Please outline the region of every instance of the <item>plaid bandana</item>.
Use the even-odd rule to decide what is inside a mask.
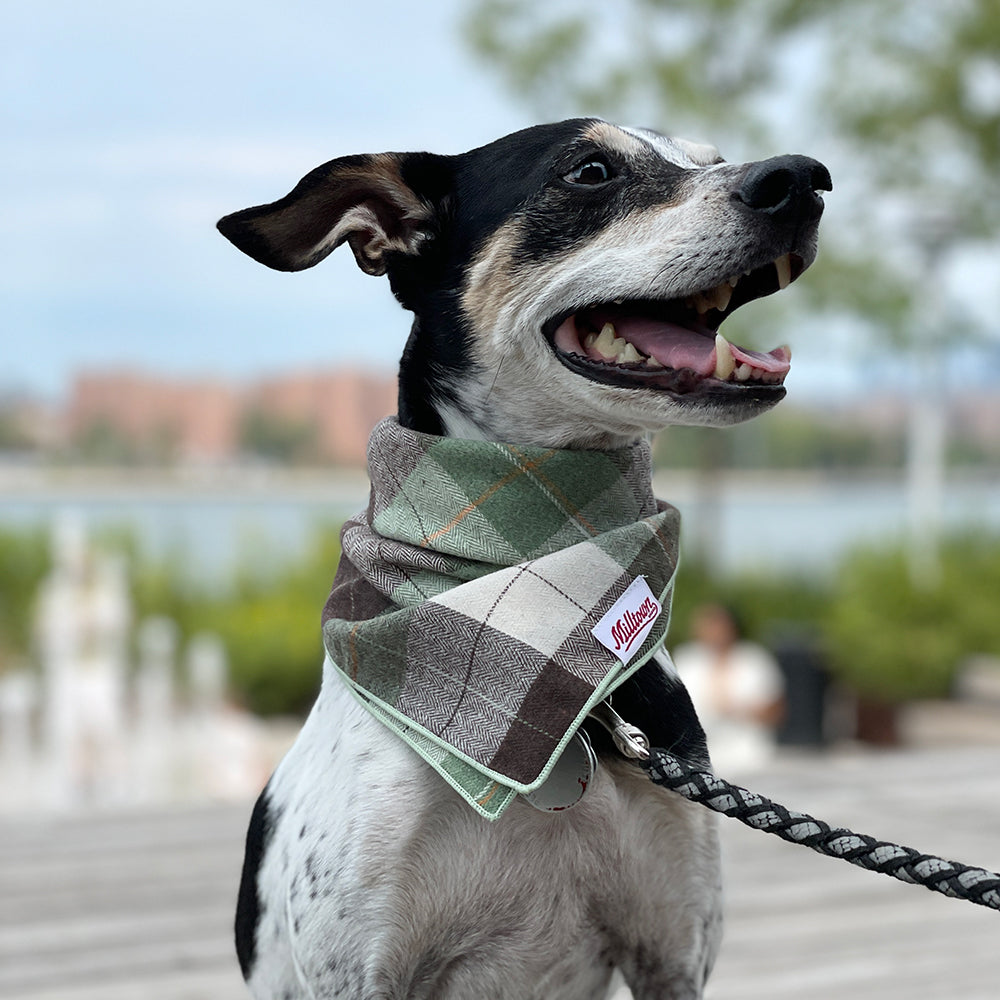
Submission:
[[[374,428],[369,445],[370,500],[367,510],[344,524],[340,565],[322,617],[326,654],[363,705],[418,752],[484,817],[497,818],[518,793],[537,790],[590,710],[647,660],[665,639],[678,552],[679,513],[652,497],[649,445],[605,451],[547,449],[433,436],[404,429],[391,417]],[[591,630],[640,575],[665,609],[627,666],[595,638]]]

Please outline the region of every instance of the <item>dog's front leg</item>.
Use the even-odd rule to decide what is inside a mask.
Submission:
[[[722,933],[721,892],[721,867],[716,818],[705,809],[651,785],[647,776],[631,764],[610,764],[623,807],[615,813],[623,851],[617,890],[609,891],[605,927],[613,943],[616,964],[634,1000],[700,1000],[719,947]],[[612,991],[610,1000],[626,1000]]]

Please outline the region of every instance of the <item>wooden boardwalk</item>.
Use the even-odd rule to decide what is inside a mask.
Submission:
[[[246,1000],[232,951],[230,926],[248,806],[216,806],[116,815],[105,813],[45,819],[0,819],[0,999],[11,1000]],[[723,820],[727,873],[727,936],[709,994],[715,1000],[1000,1000],[1000,913],[872,875]],[[747,784],[787,805],[873,835],[995,870],[1000,869],[1000,746],[784,758]]]

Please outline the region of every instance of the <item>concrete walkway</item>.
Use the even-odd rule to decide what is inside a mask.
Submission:
[[[0,999],[12,1000],[247,1000],[232,951],[230,927],[248,805],[0,821]],[[1000,913],[876,876],[723,820],[727,874],[728,935],[708,994],[716,1000],[996,1000],[1000,995]],[[983,746],[887,753],[853,752],[784,758],[744,783],[787,805],[859,831],[1000,871],[1000,746]]]

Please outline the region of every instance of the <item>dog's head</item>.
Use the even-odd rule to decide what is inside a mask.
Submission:
[[[270,267],[288,271],[312,267],[343,242],[349,243],[363,271],[388,275],[395,295],[416,317],[400,370],[400,418],[405,424],[425,431],[555,446],[607,446],[671,424],[729,424],[745,420],[780,401],[790,356],[786,347],[762,354],[731,345],[717,331],[724,318],[740,305],[783,288],[814,260],[823,191],[832,189],[827,168],[806,156],[787,156],[746,164],[725,163],[714,148],[590,118],[528,128],[465,154],[391,153],[338,158],[312,171],[282,200],[224,217],[218,227],[239,248]]]

